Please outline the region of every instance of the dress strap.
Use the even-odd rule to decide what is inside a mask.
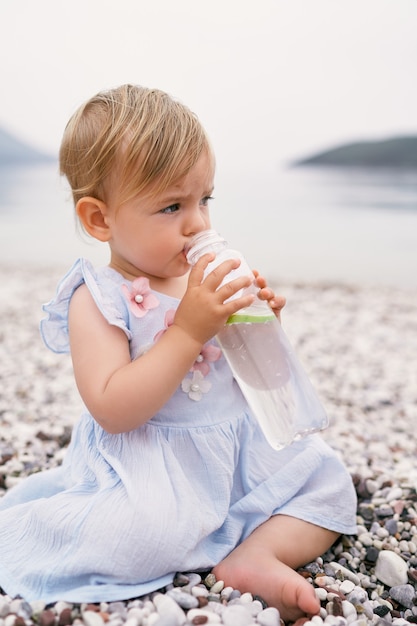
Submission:
[[[128,327],[128,313],[125,301],[122,296],[119,285],[116,281],[112,282],[108,275],[104,272],[96,271],[88,260],[79,258],[59,283],[54,298],[42,307],[47,314],[40,324],[40,331],[44,342],[48,348],[57,353],[69,353],[68,314],[70,301],[75,290],[82,284],[86,284],[98,308],[109,323],[122,329],[130,341],[131,333]]]

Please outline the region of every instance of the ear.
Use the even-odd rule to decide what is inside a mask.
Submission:
[[[103,242],[107,242],[111,236],[111,232],[109,227],[107,218],[108,214],[108,208],[105,203],[93,197],[86,196],[80,199],[77,203],[76,208],[76,212],[85,231],[90,235],[96,239]]]

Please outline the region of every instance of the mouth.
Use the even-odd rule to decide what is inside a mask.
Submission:
[[[187,257],[190,251],[193,246],[194,245],[192,239],[191,241],[187,241],[185,244],[182,252],[188,264],[190,264],[190,263]]]
[[[192,242],[191,241],[188,241],[184,244],[183,253],[186,257],[188,253],[192,246]]]
[[[186,244],[183,249],[181,253],[186,263],[189,265],[189,262],[187,258],[188,250],[189,252],[190,246],[187,244]]]

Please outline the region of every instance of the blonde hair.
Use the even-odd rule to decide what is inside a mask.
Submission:
[[[83,197],[90,196],[105,201],[110,191],[110,183],[116,183],[119,203],[125,202],[155,183],[154,194],[162,191],[188,173],[205,150],[212,157],[209,140],[198,118],[186,106],[175,100],[163,91],[127,84],[114,89],[98,93],[79,108],[68,122],[62,140],[59,156],[61,174],[65,175],[71,187],[74,203]]]

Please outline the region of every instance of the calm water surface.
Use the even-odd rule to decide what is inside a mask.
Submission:
[[[226,237],[233,246],[242,250],[253,267],[259,269],[271,282],[311,281],[339,282],[369,286],[380,285],[417,289],[417,173],[391,170],[349,170],[302,168],[257,174],[240,172],[218,174],[216,183],[215,198],[211,210],[213,226]],[[0,168],[0,263],[19,264],[70,266],[78,256],[85,256],[98,265],[108,261],[107,245],[89,242],[78,233],[74,221],[72,204],[65,182],[58,177],[56,164],[21,169]]]

